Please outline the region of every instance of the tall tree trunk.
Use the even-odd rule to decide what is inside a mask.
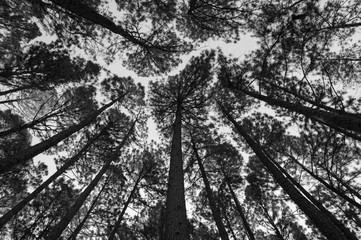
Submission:
[[[67,129],[55,135],[44,141],[33,146],[29,147],[19,154],[5,158],[0,160],[0,174],[6,173],[13,167],[19,164],[23,163],[41,153],[54,146],[71,135],[80,130],[86,126],[90,124],[104,111],[111,106],[116,102],[123,98],[126,95],[123,95],[100,108],[100,109],[94,111],[86,118],[80,123],[70,127]]]
[[[127,200],[124,205],[122,210],[108,238],[108,240],[113,240],[115,235],[118,230],[120,226],[120,224],[129,205],[133,199],[133,197],[135,193],[138,188],[138,185],[141,180],[143,176],[142,171],[137,178],[132,190]]]
[[[166,211],[165,218],[166,216],[165,226],[164,239],[181,240],[189,240],[188,220],[187,222],[185,200],[184,185],[183,162],[182,156],[181,129],[181,122],[182,114],[181,110],[182,106],[179,102],[176,111],[175,121],[173,125],[173,134],[171,148],[170,166],[168,180],[168,184],[166,204]]]
[[[333,127],[338,127],[342,129],[353,131],[361,134],[361,119],[357,115],[349,113],[339,113],[326,111],[319,109],[312,108],[301,105],[288,102],[281,100],[274,99],[271,97],[267,96],[251,91],[246,90],[241,88],[235,88],[244,93],[267,103],[273,106],[281,107],[289,110],[295,112],[302,114],[308,117],[317,121],[325,122],[328,126]]]
[[[348,240],[352,239],[347,236],[323,213],[308,199],[298,190],[295,186],[282,172],[268,157],[261,148],[247,133],[233,118],[224,108],[220,103],[218,103],[220,108],[224,115],[234,126],[239,134],[245,139],[248,144],[253,150],[257,156],[264,165],[273,176],[276,181],[305,214],[306,214],[319,230],[322,233],[330,240]]]
[[[65,215],[56,226],[53,227],[52,231],[50,231],[44,239],[47,240],[51,240],[58,239],[61,235],[64,230],[79,210],[88,196],[98,183],[99,182],[101,178],[108,169],[113,159],[109,158],[102,168],[91,182],[87,187],[80,195],[73,205],[70,208]]]
[[[64,230],[81,207],[88,196],[98,183],[101,178],[108,169],[113,160],[113,157],[109,157],[109,158],[101,169],[92,181],[87,187],[80,195],[73,205],[70,208],[65,215],[55,227],[54,225],[53,231],[49,232],[47,236],[43,239],[47,240],[51,240],[58,239]],[[121,150],[128,140],[131,134],[133,133],[136,121],[135,120],[125,136],[124,137],[122,141],[116,149],[115,152],[119,152]]]
[[[356,236],[347,228],[330,212],[315,198],[307,191],[303,188],[301,184],[299,183],[289,175],[287,171],[281,166],[266,152],[264,152],[271,162],[273,162],[276,166],[290,181],[294,186],[300,190],[302,194],[308,198],[319,210],[333,222],[344,234],[346,236],[350,239],[357,240]]]
[[[25,197],[22,201],[17,204],[10,210],[0,218],[0,229],[13,217],[25,207],[28,202],[29,202],[36,197],[36,196],[59,176],[63,173],[79,159],[88,149],[94,142],[108,130],[108,127],[106,127],[101,130],[101,132],[87,142],[87,144],[75,155],[71,158],[60,168],[51,176],[39,186],[31,193]]]
[[[100,14],[95,10],[87,5],[79,1],[69,0],[50,0],[53,4],[69,12],[71,17],[74,15],[81,18],[86,20],[94,24],[99,25],[106,29],[110,30],[110,31],[123,37],[129,41],[133,43],[142,47],[149,48],[147,44],[146,40],[139,38],[139,39],[130,34],[128,31],[121,26],[117,24],[107,17]],[[45,3],[41,0],[35,0],[35,2],[46,7],[52,7]]]
[[[106,186],[108,182],[110,174],[107,179],[106,179],[104,184],[103,185],[103,186],[96,197],[93,201],[89,209],[84,217],[80,223],[73,232],[68,239],[69,240],[76,240],[77,236],[81,230],[91,213],[92,211],[95,207],[97,202]]]
[[[197,148],[193,139],[192,138],[192,142],[193,150],[195,154],[198,164],[200,168],[202,177],[205,187],[207,195],[213,218],[216,224],[220,236],[222,240],[229,240],[228,234],[222,221],[220,212],[213,195],[206,173],[201,159],[198,153]]]
[[[224,176],[228,187],[232,196],[233,199],[236,206],[236,208],[241,217],[242,222],[244,227],[245,227],[247,235],[250,240],[255,240],[255,237],[253,231],[252,231],[248,222],[245,215],[241,205],[240,204],[238,199],[229,181],[227,176]],[[225,175],[224,171],[223,174]]]
[[[234,240],[238,240],[237,239],[236,235],[233,229],[230,221],[228,217],[227,212],[221,200],[219,203],[220,207],[221,210],[222,208],[223,215],[226,221],[228,229],[229,229]]]
[[[327,188],[352,205],[356,207],[361,210],[361,204],[358,203],[354,200],[338,189],[334,187],[318,176],[307,168],[294,157],[290,154],[287,154],[288,158],[289,157],[305,171],[311,176],[317,180],[321,183]]]

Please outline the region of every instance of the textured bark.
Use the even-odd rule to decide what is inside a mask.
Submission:
[[[361,119],[357,115],[349,113],[340,113],[325,111],[320,109],[316,109],[288,102],[281,100],[274,99],[268,96],[263,95],[255,92],[249,91],[242,89],[238,89],[248,95],[258,99],[267,103],[273,106],[281,107],[289,110],[295,112],[302,114],[308,117],[317,121],[325,122],[328,126],[333,127],[338,127],[342,129],[353,131],[361,134]]]
[[[71,158],[60,168],[51,176],[39,186],[31,193],[27,196],[4,215],[0,218],[0,229],[13,217],[25,207],[28,202],[29,202],[36,197],[36,196],[59,176],[63,173],[79,159],[88,149],[98,138],[106,132],[107,128],[104,128],[100,133],[93,138],[89,140],[87,144],[75,155]]]
[[[226,182],[230,191],[231,194],[236,206],[236,208],[241,217],[242,222],[246,230],[247,235],[250,240],[255,240],[255,237],[253,231],[252,231],[248,222],[244,214],[244,212],[234,191],[233,190],[233,189],[227,178],[226,177]]]
[[[221,110],[228,120],[232,123],[239,134],[245,139],[248,144],[253,150],[257,156],[264,165],[273,176],[276,181],[290,197],[298,206],[309,218],[319,230],[322,233],[330,240],[345,240],[349,239],[328,217],[298,190],[295,186],[282,172],[268,157],[262,150],[261,148],[247,133],[233,118],[224,108],[220,103],[219,105]]]
[[[73,232],[68,239],[69,240],[76,240],[77,236],[81,230],[91,213],[92,211],[95,207],[97,202],[106,186],[108,182],[109,177],[108,177],[104,184],[103,185],[103,186],[96,197],[93,201],[89,209],[84,217],[80,223]]]
[[[181,142],[181,119],[182,117],[181,106],[179,103],[177,107],[175,121],[173,127],[173,134],[171,148],[170,167],[168,179],[168,184],[166,204],[165,225],[164,239],[175,240],[189,240],[189,233],[187,225],[188,225],[186,213],[184,186],[183,164]]]
[[[120,224],[128,207],[130,203],[133,199],[133,197],[135,193],[138,188],[138,185],[142,178],[142,173],[140,173],[130,194],[128,197],[127,201],[126,201],[120,214],[115,224],[113,229],[110,234],[108,238],[108,240],[113,240],[114,237],[120,226]]]
[[[222,220],[220,212],[213,195],[204,167],[201,159],[198,153],[197,148],[192,138],[192,142],[193,150],[195,154],[198,164],[200,168],[202,177],[205,187],[207,195],[213,218],[215,222],[220,236],[222,240],[229,240],[229,238],[226,230]]]
[[[88,117],[78,124],[74,125],[42,142],[35,145],[27,148],[20,154],[1,159],[0,164],[0,174],[6,173],[13,167],[19,164],[23,163],[41,153],[54,146],[71,135],[85,127],[93,122],[100,114],[119,100],[124,97],[124,95],[116,99],[105,105],[99,109],[91,113]]]
[[[53,228],[44,239],[47,240],[51,240],[58,239],[61,235],[64,230],[81,207],[88,196],[98,183],[104,174],[109,168],[111,163],[112,163],[113,159],[114,158],[110,157],[109,158],[95,177],[92,181],[87,187],[80,195],[73,205],[70,208],[65,215],[56,226],[53,227]],[[124,137],[122,141],[116,149],[115,152],[119,152],[124,146],[128,140],[131,134],[133,133],[136,121],[135,120],[125,136]]]

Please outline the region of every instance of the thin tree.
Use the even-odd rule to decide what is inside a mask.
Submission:
[[[54,146],[61,141],[80,130],[90,124],[104,111],[118,101],[125,97],[127,93],[110,102],[99,109],[93,112],[86,118],[78,124],[74,125],[42,142],[39,143],[26,149],[20,154],[15,155],[5,158],[0,161],[0,174],[6,173],[13,167],[21,163],[25,162],[39,154]]]
[[[192,139],[192,145],[194,153],[200,169],[202,178],[204,183],[207,195],[213,218],[215,222],[220,236],[222,240],[229,240],[228,234],[223,223],[219,209],[217,206],[216,201],[214,198],[214,195],[211,188],[205,169],[203,165],[202,160],[198,153],[198,149],[195,142],[193,138]]]
[[[234,119],[221,104],[218,102],[219,107],[224,115],[233,125],[238,133],[243,137],[253,150],[261,161],[271,173],[275,179],[281,186],[284,190],[291,198],[300,208],[311,220],[316,226],[328,239],[335,240],[348,239],[352,239],[357,240],[353,234],[347,235],[339,227],[335,225],[333,221],[327,216],[311,201],[302,194],[296,187],[292,181],[291,182],[270,158],[265,154],[261,148]]]
[[[86,188],[80,195],[64,216],[57,225],[53,227],[52,231],[49,232],[45,238],[47,240],[51,240],[59,238],[64,230],[81,207],[88,196],[98,183],[104,174],[109,168],[113,160],[115,160],[114,155],[117,155],[120,151],[126,144],[129,140],[130,136],[133,134],[135,126],[137,120],[135,120],[125,135],[121,143],[115,148],[113,153],[109,156],[108,156],[106,161],[104,165],[91,182]]]

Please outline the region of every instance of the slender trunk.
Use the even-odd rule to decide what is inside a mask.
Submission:
[[[140,46],[144,47],[148,47],[146,40],[137,38],[132,35],[125,29],[121,26],[117,24],[107,17],[98,13],[97,11],[85,4],[79,1],[69,0],[50,0],[53,4],[69,12],[70,12],[70,17],[74,15],[81,18],[91,22],[91,23],[102,26],[104,28],[110,30],[110,31],[123,37],[129,41]],[[46,7],[50,6],[41,0],[34,1]]]
[[[285,240],[276,224],[275,223],[272,218],[269,214],[267,210],[264,206],[260,204],[260,205],[264,212],[268,221],[272,226],[278,239],[281,240]]]
[[[76,240],[77,236],[81,230],[91,213],[92,211],[95,207],[98,200],[106,186],[108,182],[109,176],[108,177],[103,185],[103,186],[96,197],[93,201],[89,209],[84,217],[80,223],[76,228],[68,239],[69,240]]]
[[[319,210],[333,222],[344,234],[346,236],[350,239],[357,240],[357,239],[353,233],[347,228],[330,212],[317,200],[307,191],[302,187],[302,185],[292,178],[285,169],[281,166],[274,160],[272,158],[268,153],[264,152],[266,156],[270,159],[270,161],[274,163],[279,170],[287,177],[294,186],[300,190],[302,194],[308,198]]]
[[[235,204],[238,212],[240,214],[242,222],[246,230],[247,235],[250,240],[255,240],[255,237],[253,231],[252,231],[248,222],[244,214],[244,212],[234,191],[226,176],[225,175],[227,185],[229,189]]]
[[[189,238],[188,223],[186,213],[184,185],[183,165],[181,139],[181,121],[182,115],[181,108],[181,104],[178,104],[176,112],[175,121],[173,125],[173,134],[171,148],[170,166],[168,180],[168,184],[166,204],[166,211],[165,218],[166,216],[165,227],[165,235],[164,239],[181,240],[188,240]]]
[[[239,134],[243,137],[253,150],[257,156],[273,176],[276,181],[299,207],[310,219],[314,223],[321,233],[323,233],[328,239],[333,240],[346,240],[351,238],[346,237],[340,229],[323,213],[308,199],[298,190],[295,186],[282,172],[267,156],[260,147],[246,132],[233,118],[224,108],[220,103],[218,103],[222,112],[225,116],[234,126]]]
[[[74,125],[42,142],[30,147],[26,149],[21,153],[16,155],[5,158],[0,161],[0,174],[6,173],[13,167],[19,164],[23,163],[41,153],[54,146],[71,135],[80,130],[86,126],[92,123],[100,114],[119,100],[124,97],[124,95],[114,100],[97,110],[91,113],[88,117],[78,124]]]
[[[345,182],[335,174],[328,169],[328,168],[323,166],[320,164],[317,165],[329,173],[328,174],[334,178],[352,194],[354,195],[361,200],[361,194],[356,191],[356,190],[351,187]]]
[[[288,154],[289,157],[296,163],[305,171],[311,176],[317,180],[321,183],[327,188],[345,200],[354,206],[360,209],[361,211],[361,204],[357,203],[356,201],[352,199],[344,193],[332,186],[324,180],[311,171],[307,168],[294,157],[292,155]]]
[[[114,158],[110,157],[109,158],[101,169],[92,181],[87,187],[80,195],[73,205],[70,208],[65,215],[60,221],[53,229],[44,239],[47,240],[51,240],[58,239],[64,230],[81,207],[88,196],[97,184],[101,178],[108,169],[113,159]],[[127,142],[134,129],[136,121],[135,120],[125,136],[122,141],[117,148],[116,147],[115,153],[119,152]]]
[[[228,229],[229,229],[231,233],[234,240],[238,239],[237,238],[235,233],[232,227],[232,225],[229,219],[225,208],[222,202],[222,201],[219,202],[220,208],[221,210],[222,208],[223,215],[226,221]]]
[[[12,93],[20,91],[27,89],[29,89],[33,86],[23,86],[21,87],[15,88],[3,91],[0,92],[0,96],[2,96]]]
[[[113,240],[118,229],[119,229],[120,225],[121,222],[126,211],[128,207],[128,206],[133,199],[133,197],[135,193],[138,188],[138,185],[142,178],[142,174],[141,172],[136,180],[135,185],[134,185],[132,190],[127,200],[124,205],[122,210],[108,238],[108,240]]]
[[[54,226],[44,239],[47,240],[51,240],[58,239],[61,235],[64,230],[79,210],[88,196],[98,183],[99,182],[101,178],[108,169],[113,159],[111,158],[110,157],[95,177],[87,187],[80,195],[73,205],[70,208],[65,215],[56,226]]]
[[[215,222],[219,232],[219,234],[222,240],[229,240],[228,234],[222,221],[220,212],[213,195],[204,167],[201,159],[198,153],[194,140],[192,139],[193,150],[194,152],[200,168],[202,177],[205,187],[207,195],[213,218]]]
[[[327,123],[331,127],[341,127],[339,128],[361,133],[361,120],[358,116],[347,113],[338,113],[325,111],[320,109],[316,109],[288,102],[282,100],[272,99],[271,97],[267,96],[240,88],[236,88],[244,93],[267,103],[274,106],[282,107],[294,112],[297,112],[317,121],[321,121]]]
[[[71,158],[60,168],[51,176],[39,186],[31,193],[25,197],[22,201],[17,204],[10,210],[4,215],[0,218],[0,229],[13,217],[25,207],[28,202],[29,202],[36,197],[36,196],[59,176],[63,173],[79,159],[88,149],[96,140],[106,132],[108,128],[104,127],[100,133],[88,141],[86,145],[75,155]]]
[[[39,118],[27,123],[23,124],[19,126],[14,127],[7,130],[1,131],[0,134],[0,138],[1,138],[13,133],[19,132],[27,128],[30,128],[46,120],[47,119],[57,115],[60,112],[54,112],[50,114]]]

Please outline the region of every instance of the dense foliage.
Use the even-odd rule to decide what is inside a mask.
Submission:
[[[139,239],[184,240],[195,239],[303,240],[310,239],[355,240],[361,238],[361,98],[360,94],[361,2],[357,0],[344,1],[334,0],[239,0],[235,1],[213,0],[138,0],[134,1],[106,0],[2,0],[0,7],[0,239]],[[229,56],[228,46],[249,51],[247,55]],[[255,49],[250,49],[244,38],[257,43]]]

